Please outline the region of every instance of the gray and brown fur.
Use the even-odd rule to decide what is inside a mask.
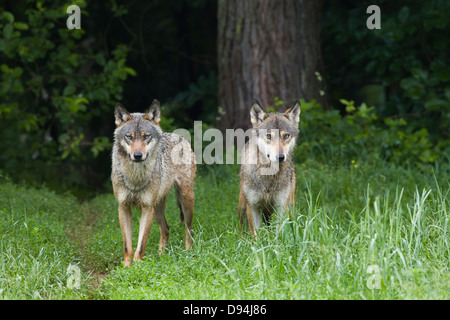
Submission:
[[[117,104],[115,110],[115,123],[114,142],[112,154],[112,172],[111,176],[114,194],[118,202],[119,219],[122,232],[124,251],[124,262],[126,266],[131,265],[133,260],[142,260],[152,223],[154,217],[160,227],[160,251],[164,250],[168,242],[169,234],[169,228],[165,216],[165,201],[171,187],[175,186],[177,200],[180,210],[181,221],[185,223],[185,242],[186,250],[192,246],[192,240],[191,236],[194,206],[194,185],[196,170],[194,154],[188,141],[176,134],[163,132],[160,127],[160,103],[155,99],[146,113],[129,113],[121,104]],[[141,216],[137,248],[133,257],[132,242],[132,205],[141,209]]]
[[[279,214],[289,210],[289,205],[295,206],[296,175],[292,157],[299,131],[298,126],[300,118],[300,106],[298,102],[283,113],[267,113],[263,111],[258,101],[255,101],[250,109],[250,117],[252,125],[252,134],[244,149],[241,159],[240,179],[239,212],[242,227],[246,215],[251,234],[256,237],[256,230],[261,226],[261,212],[264,216],[268,222],[275,211]]]

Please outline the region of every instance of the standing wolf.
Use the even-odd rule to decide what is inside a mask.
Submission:
[[[300,115],[300,106],[298,102],[284,113],[267,114],[262,109],[258,101],[255,101],[250,109],[250,117],[253,128],[251,137],[245,146],[241,159],[240,180],[239,213],[241,224],[244,225],[244,217],[246,213],[251,234],[256,237],[256,231],[261,225],[261,210],[267,222],[274,211],[280,214],[284,211],[289,209],[289,204],[295,205],[296,176],[292,156],[299,132],[298,127]]]
[[[163,132],[160,127],[160,105],[158,101],[154,100],[148,111],[144,113],[129,113],[121,104],[117,104],[115,110],[115,121],[114,144],[112,154],[112,181],[114,193],[118,203],[119,219],[122,232],[124,248],[124,262],[126,266],[131,266],[133,257],[132,242],[132,219],[131,206],[141,207],[141,215],[138,242],[134,256],[135,260],[142,259],[154,217],[158,223],[160,230],[160,251],[164,249],[168,242],[169,234],[169,227],[165,218],[165,203],[166,197],[172,185],[175,185],[176,196],[180,212],[181,221],[185,223],[185,240],[186,250],[192,246],[191,234],[194,205],[194,184],[196,169],[194,154],[187,140],[176,134]]]

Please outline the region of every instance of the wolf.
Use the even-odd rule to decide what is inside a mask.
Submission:
[[[165,216],[165,201],[170,189],[174,186],[178,205],[180,210],[180,219],[185,225],[185,242],[186,250],[192,247],[192,225],[194,209],[194,186],[196,171],[196,166],[194,154],[188,141],[176,134],[163,132],[160,126],[160,103],[155,99],[146,113],[129,113],[120,103],[115,106],[115,122],[114,141],[112,153],[112,172],[111,177],[114,194],[117,199],[120,225],[122,233],[124,254],[124,265],[129,266],[135,261],[142,260],[154,217],[160,227],[160,252],[164,250],[168,242],[169,234],[169,228]],[[139,228],[138,243],[133,258],[132,241],[132,206],[141,208],[141,216]]]
[[[260,103],[256,100],[250,108],[250,118],[252,126],[252,133],[242,152],[241,159],[240,177],[239,214],[241,225],[244,225],[245,214],[247,218],[250,232],[256,239],[256,230],[260,227],[262,219],[261,211],[264,217],[268,222],[274,212],[280,214],[289,209],[289,205],[295,206],[296,175],[292,157],[299,133],[298,124],[299,126],[301,108],[298,101],[283,113],[267,113],[262,110]]]

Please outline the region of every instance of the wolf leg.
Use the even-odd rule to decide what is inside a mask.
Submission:
[[[138,244],[136,250],[134,257],[134,260],[142,260],[145,250],[148,238],[152,224],[154,215],[154,208],[152,207],[142,206],[142,210],[139,228]]]
[[[185,230],[185,240],[186,250],[188,250],[193,247],[192,246],[193,241],[192,234],[192,226],[194,210],[194,195],[193,191],[185,193],[184,193],[180,202],[184,216]]]
[[[281,226],[280,222],[286,217],[291,218],[290,212],[293,210],[295,203],[295,189],[291,188],[285,192],[280,194],[274,205],[274,211],[276,212],[278,223],[276,229],[278,232]]]
[[[287,207],[289,209],[289,205],[291,205],[294,210],[295,206],[295,202],[296,186],[296,176],[294,171],[294,175],[292,180],[291,185],[290,195],[288,200]],[[287,211],[289,212],[291,211]]]
[[[160,253],[165,250],[168,243],[169,235],[169,226],[165,217],[165,203],[166,199],[164,197],[155,207],[155,218],[159,226],[160,230],[160,248],[159,246]]]
[[[240,191],[239,200],[238,212],[241,228],[241,232],[243,232],[244,228],[245,219],[247,204],[245,197],[242,191],[242,190]],[[242,233],[241,234],[242,236]]]
[[[254,206],[253,207],[248,204],[247,202],[247,217],[251,234],[256,237],[256,229],[260,228],[261,222],[261,215],[258,207]]]
[[[132,263],[133,252],[132,247],[132,214],[129,205],[120,204],[118,209],[119,213],[119,220],[122,233],[123,240],[124,254],[124,262],[125,266],[130,266]]]
[[[180,180],[175,186],[177,200],[180,206],[181,210],[180,216],[183,215],[183,221],[185,225],[185,241],[186,251],[193,247],[192,246],[193,241],[192,236],[192,226],[194,210],[194,194],[193,187],[194,189],[193,181],[190,183]]]

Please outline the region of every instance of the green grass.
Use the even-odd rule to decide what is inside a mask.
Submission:
[[[239,189],[238,166],[217,166],[201,168],[195,187],[196,203],[194,219],[194,248],[186,253],[184,249],[184,227],[180,225],[178,212],[173,191],[168,198],[166,216],[171,229],[167,253],[158,255],[159,229],[157,223],[153,224],[144,261],[126,269],[122,265],[122,240],[117,214],[117,204],[112,194],[101,195],[82,205],[68,195],[58,196],[46,190],[24,189],[8,183],[1,184],[0,209],[4,217],[1,222],[0,281],[1,297],[17,299],[304,299],[450,299],[449,242],[449,170],[438,166],[419,169],[394,166],[383,162],[328,165],[307,161],[297,165],[297,184],[296,207],[291,210],[291,217],[278,220],[258,230],[258,241],[253,241],[247,232],[242,233],[238,223],[237,208]],[[69,290],[66,285],[68,264],[78,264],[82,270],[81,290]],[[133,219],[133,238],[136,246],[140,214],[136,210]],[[368,289],[377,275],[370,272],[369,266],[374,266],[379,273],[379,288]],[[92,286],[91,274],[107,274],[99,286]]]
[[[89,291],[86,282],[88,278],[86,274],[81,274],[80,282],[83,282],[83,287],[78,290],[68,289],[67,282],[72,273],[66,271],[70,265],[79,266],[80,258],[76,246],[68,239],[66,231],[71,216],[76,215],[79,205],[74,197],[69,195],[59,196],[52,192],[45,189],[29,189],[17,186],[7,182],[1,182],[0,190],[0,299],[76,299],[84,297]]]

